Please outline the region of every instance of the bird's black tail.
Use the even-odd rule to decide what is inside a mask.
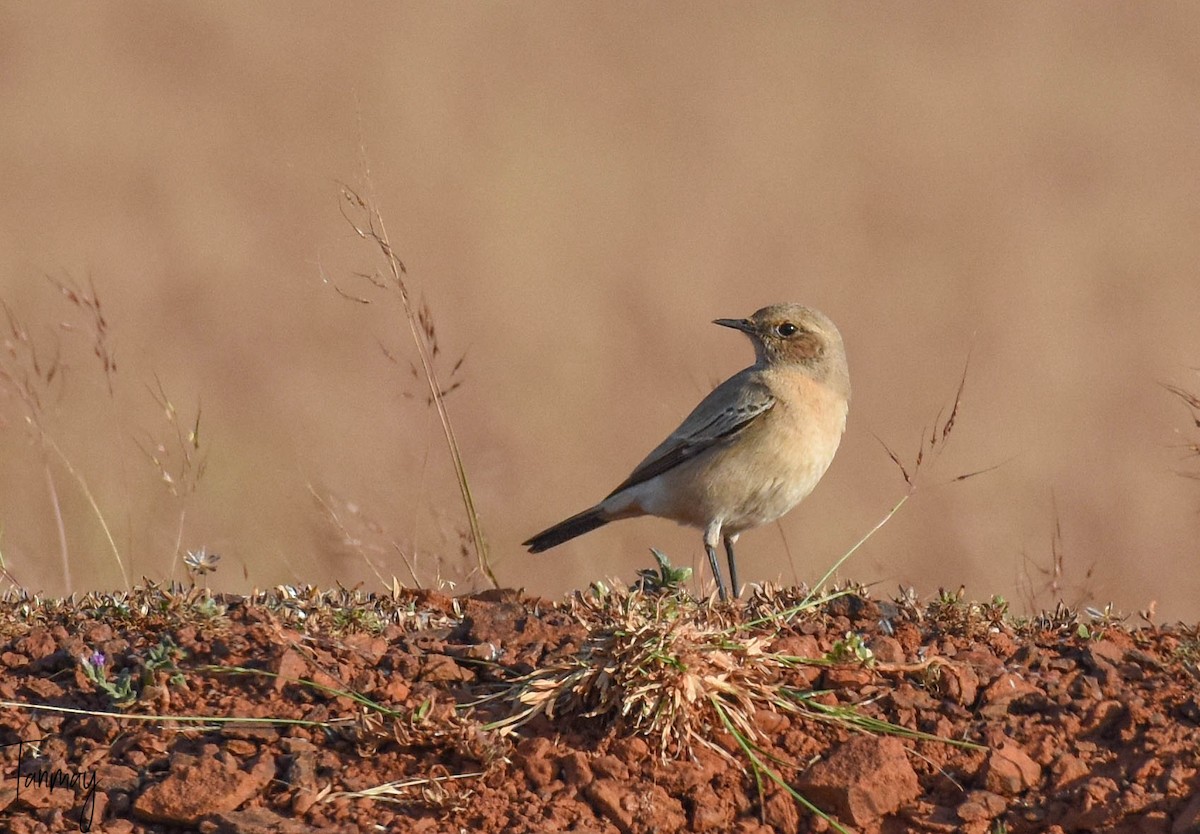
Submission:
[[[554,547],[576,537],[600,527],[612,520],[598,507],[592,507],[569,518],[537,534],[522,544],[532,553],[538,553]]]

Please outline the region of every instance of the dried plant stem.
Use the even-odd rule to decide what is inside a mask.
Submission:
[[[46,432],[41,432],[42,441],[46,448],[53,452],[63,466],[75,481],[84,496],[103,531],[115,560],[119,567],[126,590],[131,588],[129,576],[110,528],[94,496],[82,474],[77,470],[66,455],[54,440]]]
[[[202,448],[200,435],[202,410],[198,403],[194,420],[187,428],[181,421],[178,410],[169,397],[160,379],[155,373],[155,386],[145,385],[157,407],[161,409],[173,436],[175,451],[169,448],[170,441],[159,442],[152,439],[147,445],[138,444],[142,452],[155,468],[170,495],[178,502],[179,512],[176,541],[168,574],[172,576],[183,553],[183,542],[189,497],[196,491],[206,471],[207,457]]]
[[[184,530],[187,511],[186,505],[181,507],[179,517],[176,542],[173,551],[169,576],[174,576],[175,570],[182,554]]]
[[[438,379],[431,352],[419,320],[419,312],[412,303],[405,279],[408,271],[391,245],[382,216],[376,208],[347,186],[342,186],[343,197],[353,208],[366,214],[367,222],[364,226],[345,216],[360,238],[374,242],[386,258],[392,282],[398,290],[411,336],[416,346],[422,372],[429,389],[431,400],[435,406],[452,462],[467,518],[480,571],[496,589],[500,584],[490,565],[487,547],[458,443],[443,396],[443,389]]]
[[[431,776],[390,782],[353,792],[347,791],[329,793],[318,801],[326,802],[342,798],[372,798],[387,801],[393,801],[393,797],[408,798],[404,792],[406,788],[429,786],[468,779],[477,779],[486,775],[483,771],[451,774],[440,776]]]
[[[44,453],[43,461],[51,505],[53,511],[60,544],[60,555],[62,566],[62,572],[67,595],[73,594],[73,584],[70,567],[69,549],[67,539],[65,526],[61,510],[61,505],[52,471],[48,457]]]
[[[824,593],[825,585],[847,560],[883,527],[887,524],[913,495],[914,489],[910,488],[888,512],[831,566],[820,580],[815,584],[802,603],[802,605],[812,602],[818,594]]]

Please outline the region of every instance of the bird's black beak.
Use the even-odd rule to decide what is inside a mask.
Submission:
[[[750,333],[754,331],[753,323],[748,319],[723,319],[715,319],[712,323],[722,326],[742,331],[746,333]]]

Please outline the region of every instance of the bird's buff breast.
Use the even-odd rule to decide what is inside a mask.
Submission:
[[[789,398],[791,406],[779,401],[770,413],[722,446],[716,447],[649,482],[640,502],[646,512],[702,528],[719,519],[725,532],[735,533],[777,520],[811,493],[832,462],[845,427],[847,411],[846,400],[817,382],[805,380],[804,389]]]

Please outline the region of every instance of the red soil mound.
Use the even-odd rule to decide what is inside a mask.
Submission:
[[[761,691],[824,692],[808,711],[776,711],[731,689],[722,696],[731,716],[744,715],[760,770],[727,726],[702,715],[706,697],[678,700],[679,720],[699,733],[690,743],[644,734],[661,726],[661,708],[636,731],[619,713],[639,696],[610,676],[589,677],[595,718],[582,708],[537,711],[506,734],[486,726],[532,705],[545,707],[546,690],[513,688],[512,680],[551,668],[585,668],[597,645],[595,619],[581,616],[581,602],[557,604],[500,591],[456,599],[424,592],[379,599],[352,593],[280,592],[247,598],[149,588],[130,595],[68,602],[8,599],[0,605],[0,740],[4,747],[0,826],[15,833],[61,831],[89,824],[106,832],[472,831],[477,832],[787,832],[832,830],[775,781],[775,777],[857,832],[1200,831],[1198,631],[1183,626],[1130,629],[1106,620],[1081,626],[1067,610],[1019,625],[999,608],[946,598],[926,607],[844,596],[814,611],[744,628],[722,650],[729,670],[706,677],[703,687],[738,680],[740,657],[807,658],[820,663],[774,663]],[[854,730],[847,716],[886,720],[902,728],[984,746],[966,749],[936,740]],[[724,611],[722,622],[753,619],[764,600]],[[609,632],[628,635],[633,626],[615,623]],[[500,690],[510,696],[466,706]],[[820,708],[834,708],[833,719],[814,718]]]

